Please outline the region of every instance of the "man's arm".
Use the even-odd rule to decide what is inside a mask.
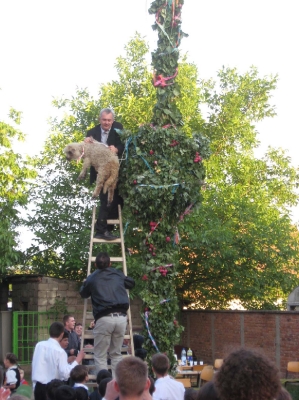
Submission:
[[[62,352],[57,353],[56,358],[57,356],[57,366],[59,374],[59,379],[66,381],[68,380],[70,373],[70,372],[74,367],[80,363],[84,357],[84,352],[83,350],[78,353],[78,354],[75,360],[72,364],[68,364],[67,357],[66,353],[64,351]]]
[[[135,282],[133,278],[129,277],[125,277],[124,284],[126,289],[130,289],[134,288],[135,284]]]
[[[79,292],[82,298],[89,298],[91,295],[91,293],[87,280],[85,280],[79,290]]]

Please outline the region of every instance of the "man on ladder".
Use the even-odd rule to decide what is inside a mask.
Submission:
[[[123,129],[122,124],[114,121],[114,113],[112,109],[106,108],[100,111],[99,120],[100,124],[88,131],[86,137],[92,137],[99,142],[103,143],[108,146],[111,151],[121,158],[124,150],[124,146],[116,129]],[[117,219],[118,215],[118,205],[123,206],[123,200],[118,191],[118,187],[115,188],[113,200],[108,208],[108,193],[104,194],[102,189],[100,196],[100,207],[97,221],[95,227],[96,232],[94,238],[108,240],[114,240],[118,238],[111,233],[113,229],[113,225],[107,225],[107,219]],[[93,166],[90,169],[90,183],[93,184],[96,180],[96,176],[97,174]]]
[[[129,299],[126,289],[131,289],[136,285],[132,278],[125,276],[123,272],[110,266],[110,258],[107,253],[101,252],[96,257],[95,263],[97,270],[90,274],[84,282],[80,289],[80,294],[82,298],[86,298],[91,297],[94,318],[96,323],[93,330],[94,338],[94,356],[97,372],[102,369],[107,369],[107,354],[108,348],[111,361],[111,366],[113,378],[116,365],[122,358],[121,351],[126,329],[127,321],[127,311],[129,307]]]

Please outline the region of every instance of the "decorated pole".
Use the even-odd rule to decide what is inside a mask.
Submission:
[[[158,31],[158,47],[152,54],[152,64],[154,69],[153,78],[153,83],[157,90],[157,103],[154,109],[153,123],[159,125],[165,126],[169,125],[174,127],[181,124],[181,114],[176,105],[175,100],[180,94],[180,89],[175,79],[178,74],[179,47],[182,37],[188,36],[181,31],[181,13],[184,0],[157,0],[152,2],[149,13],[155,15],[155,23],[152,28]]]
[[[143,302],[142,316],[144,321],[145,345],[148,351],[148,361],[155,352],[166,352],[174,366],[174,345],[179,342],[182,329],[178,321],[179,305],[175,284],[178,274],[180,242],[180,227],[184,222],[184,217],[200,204],[200,190],[204,177],[203,159],[209,150],[206,140],[197,132],[188,137],[181,127],[183,123],[181,114],[177,107],[176,102],[180,94],[180,89],[176,81],[179,70],[178,62],[179,54],[178,49],[181,39],[184,35],[181,30],[181,15],[183,0],[155,0],[148,11],[156,17],[153,29],[158,30],[159,37],[157,50],[152,54],[154,71],[153,76],[153,84],[157,90],[157,102],[154,108],[152,123],[140,126],[138,132],[125,132],[124,136],[126,140],[125,157],[121,168],[120,191],[126,200],[124,214],[127,221],[126,234],[133,254],[128,260],[130,275],[134,274],[138,284],[138,293]]]

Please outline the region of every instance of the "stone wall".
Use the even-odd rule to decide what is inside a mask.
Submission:
[[[59,311],[59,306],[65,304],[66,307],[69,313],[74,315],[77,321],[82,321],[84,301],[79,294],[79,283],[67,280],[48,277],[40,275],[28,275],[26,276],[15,276],[9,278],[8,283],[11,283],[13,289],[11,294],[13,305],[13,311],[36,311],[40,312],[52,310],[55,306]],[[142,323],[140,315],[141,300],[137,299],[132,301],[131,302],[131,311],[133,330],[136,331],[140,331]]]

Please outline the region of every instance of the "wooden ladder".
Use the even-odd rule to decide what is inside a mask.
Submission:
[[[124,275],[127,276],[127,271],[124,241],[124,235],[122,221],[121,207],[118,205],[118,211],[119,219],[115,220],[107,220],[107,225],[119,225],[120,237],[114,240],[109,241],[102,239],[98,239],[94,238],[94,229],[96,218],[96,206],[94,206],[92,216],[91,233],[88,264],[87,275],[88,277],[90,275],[92,262],[95,262],[96,256],[93,256],[93,245],[101,243],[108,245],[118,243],[121,245],[121,257],[110,257],[110,261],[112,262],[122,263],[122,267]],[[95,339],[91,330],[86,330],[86,323],[89,322],[88,325],[94,320],[90,298],[88,299],[84,299],[84,306],[82,322],[83,330],[82,328],[81,349],[85,351],[85,356],[84,360],[94,360],[93,348],[84,347],[84,343],[85,339]],[[134,348],[132,328],[131,312],[129,307],[127,314],[128,321],[126,333],[124,339],[130,340],[131,355],[134,355]],[[90,374],[89,379],[88,386],[96,386],[96,383],[91,383],[97,379],[95,375]],[[123,346],[123,352],[127,352],[128,348]],[[89,369],[94,368],[94,365],[88,365]]]

